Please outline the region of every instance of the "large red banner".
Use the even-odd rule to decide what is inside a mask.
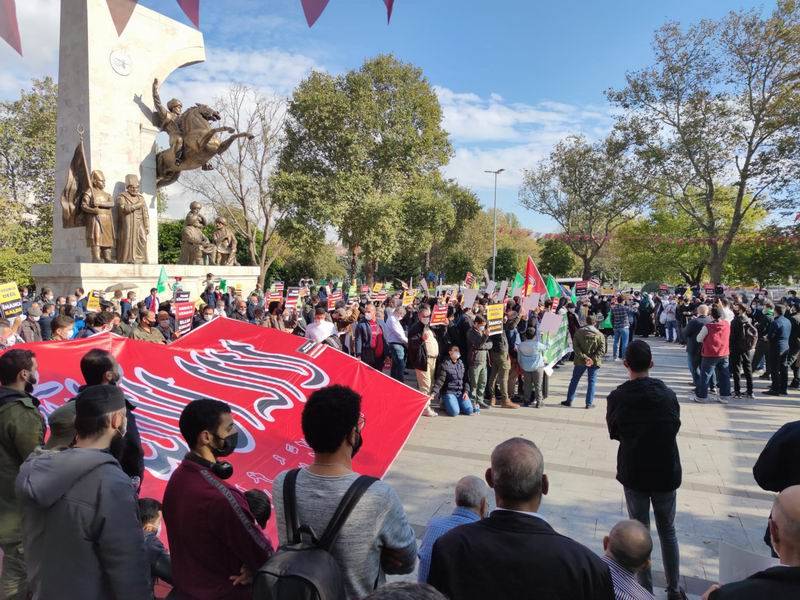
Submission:
[[[114,353],[124,373],[120,385],[136,407],[134,414],[143,439],[146,472],[141,496],[160,498],[171,472],[188,452],[177,425],[182,408],[193,398],[214,398],[230,403],[240,432],[238,448],[229,459],[236,471],[229,482],[242,490],[258,488],[270,494],[272,481],[283,470],[310,464],[314,455],[303,439],[300,415],[306,399],[313,391],[336,383],[348,386],[362,394],[362,411],[365,417],[364,446],[354,460],[355,470],[382,478],[403,446],[425,406],[425,396],[341,352],[287,333],[219,317],[166,346],[103,334],[89,338],[59,343],[44,342],[17,346],[34,350],[39,366],[39,383],[34,391],[46,414],[76,395],[83,382],[79,367],[80,359],[90,349],[100,347]],[[274,524],[269,525],[274,540]]]

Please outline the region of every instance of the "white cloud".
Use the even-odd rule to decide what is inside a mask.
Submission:
[[[499,94],[491,93],[487,99],[473,93],[456,92],[438,85],[435,90],[442,106],[444,127],[451,135],[456,154],[443,172],[465,186],[485,190],[493,186],[494,178],[484,170],[507,169],[498,179],[498,188],[515,189],[521,184],[523,169],[529,168],[546,156],[557,142],[572,134],[582,134],[591,139],[599,138],[609,131],[613,123],[613,116],[609,106],[582,106],[547,100],[532,104],[508,102]]]

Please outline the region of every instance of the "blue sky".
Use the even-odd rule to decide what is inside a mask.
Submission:
[[[506,168],[499,181],[498,202],[501,209],[516,212],[524,225],[540,232],[555,229],[550,221],[519,206],[516,199],[522,170],[546,155],[554,143],[570,133],[582,133],[592,138],[602,136],[613,123],[603,90],[623,85],[625,71],[645,66],[651,59],[650,43],[654,29],[669,19],[686,24],[702,18],[718,18],[733,9],[768,6],[772,3],[737,0],[549,0],[396,0],[392,22],[388,27],[382,0],[332,0],[312,30],[306,26],[299,0],[201,0],[201,25],[207,48],[207,63],[182,70],[167,81],[165,95],[178,95],[187,101],[210,100],[208,90],[220,91],[231,82],[247,82],[269,93],[287,95],[312,68],[337,73],[358,67],[367,57],[389,52],[420,67],[437,91],[456,152],[445,173],[474,190],[485,205],[492,205],[492,176],[483,174],[484,169]],[[18,10],[26,58],[20,59],[6,46],[0,47],[0,99],[14,95],[31,77],[57,73],[58,0],[18,0]],[[184,22],[189,22],[173,0],[141,0],[142,4]],[[170,212],[182,213],[184,206],[170,206]]]

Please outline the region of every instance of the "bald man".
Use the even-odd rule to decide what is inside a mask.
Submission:
[[[688,401],[694,401],[697,397],[697,392],[700,381],[700,369],[702,344],[697,342],[697,336],[704,326],[712,321],[708,315],[709,311],[709,307],[705,304],[701,304],[696,308],[697,316],[690,320],[686,326],[683,333],[686,341],[686,347],[688,367],[693,380],[694,388],[693,394],[689,396]],[[711,388],[715,388],[715,380],[712,375]]]
[[[721,587],[714,585],[704,595],[702,600],[752,600],[800,598],[800,485],[794,485],[783,490],[775,500],[769,522],[769,527],[773,548],[780,558],[780,565],[754,574],[742,581],[727,584]]]
[[[603,558],[609,568],[611,575],[616,600],[653,600],[655,596],[638,582],[637,574],[649,566],[653,543],[649,530],[641,522],[634,520],[625,520],[615,524],[608,536],[604,537],[603,544],[605,554]]]
[[[450,598],[461,600],[518,600],[522,598],[568,598],[572,600],[613,600],[614,594],[609,569],[599,557],[579,543],[555,532],[539,512],[543,496],[548,493],[549,485],[541,452],[532,441],[522,438],[512,438],[496,446],[491,456],[491,466],[485,473],[486,482],[494,491],[497,508],[488,518],[457,527],[439,538],[433,546],[428,582]]]
[[[451,515],[431,519],[422,538],[418,552],[419,561],[418,576],[418,581],[423,583],[427,581],[430,565],[432,549],[438,538],[457,526],[477,521],[488,516],[489,488],[481,478],[474,476],[464,476],[458,482],[455,489],[455,501],[456,507]]]

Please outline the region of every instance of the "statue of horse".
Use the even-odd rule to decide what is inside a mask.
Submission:
[[[232,127],[211,127],[210,123],[222,119],[217,111],[206,105],[198,103],[184,112],[178,121],[179,127],[183,135],[183,158],[176,166],[175,154],[171,147],[160,152],[156,155],[157,177],[157,187],[163,187],[174,183],[179,177],[181,172],[201,168],[206,171],[214,168],[208,163],[212,158],[225,152],[236,139],[243,137],[253,139],[253,135],[248,132],[238,133]],[[222,132],[233,134],[223,141],[216,135]]]

